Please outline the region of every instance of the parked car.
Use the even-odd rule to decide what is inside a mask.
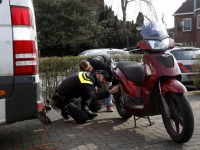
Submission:
[[[173,54],[173,55],[176,59],[180,68],[181,74],[181,82],[185,85],[193,85],[193,80],[191,78],[191,74],[192,76],[195,72],[193,68],[194,68],[193,64],[194,62],[194,58],[195,60],[196,56],[200,54],[200,50],[199,48],[191,47],[176,47],[170,50],[167,50],[166,53],[170,53]]]
[[[92,49],[86,50],[80,53],[79,55],[82,56],[88,56],[92,55],[90,56],[102,55],[106,55],[110,57],[115,55],[120,57],[124,55],[130,55],[131,53],[127,51],[125,51],[122,49],[105,48],[100,48],[98,49]],[[112,65],[114,65],[113,67],[115,66],[117,62],[114,60],[113,61]],[[122,60],[124,59],[120,58],[118,58]]]
[[[102,55],[102,54],[110,56],[113,55],[124,55],[131,54],[127,51],[122,50],[124,49],[120,49],[106,48],[101,48],[97,49],[92,49],[86,50],[80,53],[79,55],[83,56],[96,55]]]

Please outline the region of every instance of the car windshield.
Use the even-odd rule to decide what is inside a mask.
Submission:
[[[177,60],[192,60],[196,58],[196,56],[200,54],[200,50],[175,50],[177,51],[173,51],[171,52]]]
[[[142,28],[141,33],[144,39],[149,38],[153,38],[151,37],[156,38],[165,38],[169,37],[165,28],[161,23],[157,22],[150,22],[143,24]]]

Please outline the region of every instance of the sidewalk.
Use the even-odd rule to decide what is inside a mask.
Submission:
[[[61,146],[60,150],[142,150],[146,149],[151,150],[170,150],[179,149],[190,150],[194,149],[199,150],[200,148],[200,129],[199,131],[200,123],[200,97],[198,92],[188,92],[186,94],[193,109],[195,121],[195,127],[193,136],[188,142],[183,144],[179,144],[175,142],[170,138],[165,129],[162,120],[162,116],[154,116],[149,118],[156,123],[150,126],[148,120],[142,118],[137,121],[137,128],[134,127],[134,122],[133,117],[128,120],[123,120],[118,114],[114,106],[115,112],[106,112],[106,107],[103,107],[100,111],[98,117],[93,120],[89,120],[86,124],[81,125],[77,124],[72,118],[64,121],[63,123],[50,125],[48,126],[48,130],[44,137],[44,143],[46,144],[52,142],[58,142]],[[41,123],[37,120],[30,120],[28,121],[24,121],[9,125],[1,126],[0,131],[0,150],[26,150],[35,146],[39,146],[41,142],[40,138],[45,130],[46,126]]]

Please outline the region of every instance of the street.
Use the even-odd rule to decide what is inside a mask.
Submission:
[[[181,144],[174,142],[169,136],[165,129],[161,116],[154,116],[149,118],[156,123],[150,126],[148,120],[143,118],[137,120],[137,128],[134,127],[134,122],[133,117],[127,121],[120,118],[114,106],[115,112],[112,113],[106,112],[106,108],[104,106],[100,111],[98,117],[93,120],[89,120],[86,124],[80,125],[75,123],[75,121],[71,118],[67,120],[62,123],[58,124],[49,125],[47,132],[44,136],[44,144],[49,144],[52,142],[57,142],[60,146],[59,150],[86,150],[90,149],[109,150],[141,150],[145,149],[152,150],[168,150],[176,149],[191,150],[200,150],[200,120],[200,99],[198,94],[194,95],[190,95],[190,91],[186,96],[187,96],[193,109],[195,121],[195,126],[193,135],[191,139],[187,143]],[[37,120],[31,120],[27,121],[24,121],[8,125],[1,126],[0,131],[0,150],[22,150],[32,148],[41,145],[41,141],[40,138],[44,132],[46,126],[41,123]]]

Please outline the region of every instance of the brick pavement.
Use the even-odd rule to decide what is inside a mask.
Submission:
[[[70,118],[62,123],[48,126],[48,130],[44,138],[44,143],[57,142],[62,146],[59,150],[91,150],[95,149],[102,150],[141,150],[145,149],[152,150],[168,150],[176,149],[191,150],[199,150],[200,148],[200,100],[199,96],[187,94],[187,96],[190,100],[193,110],[195,118],[195,126],[194,133],[192,137],[188,142],[183,144],[179,144],[175,142],[170,138],[165,129],[162,120],[161,116],[157,116],[149,117],[156,123],[152,125],[154,126],[149,126],[148,120],[142,118],[137,121],[137,128],[134,128],[134,122],[133,118],[126,121],[120,118],[115,108],[115,112],[111,113],[106,112],[106,107],[102,108],[100,112],[98,117],[93,120],[89,120],[87,123],[82,125],[76,124],[74,120]],[[0,150],[25,150],[32,147],[37,146],[41,144],[40,138],[46,126],[41,123],[37,120],[30,120],[16,123],[9,125],[0,126]]]

